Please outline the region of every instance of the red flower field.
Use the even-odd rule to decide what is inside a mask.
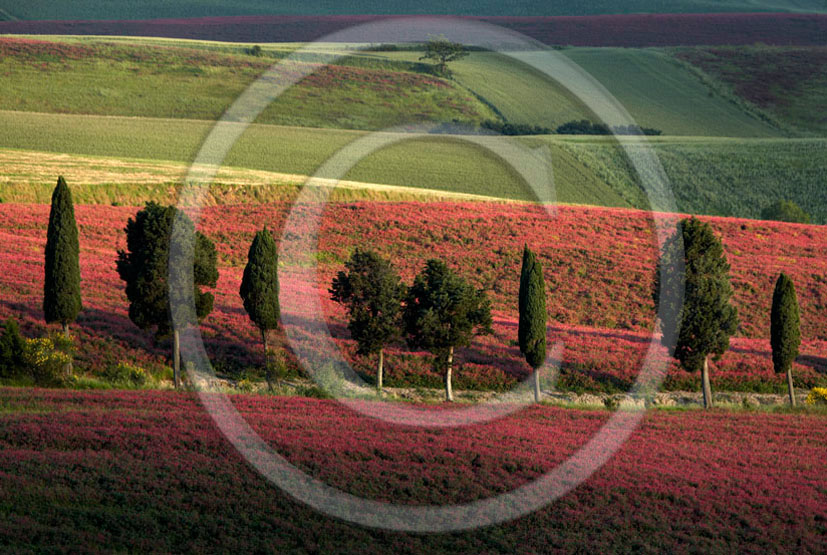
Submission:
[[[528,370],[516,346],[517,291],[521,248],[525,241],[538,251],[549,287],[550,341],[565,342],[562,386],[609,391],[628,390],[650,341],[656,313],[650,291],[657,255],[651,214],[627,210],[561,206],[553,219],[536,206],[513,203],[360,203],[331,204],[322,222],[319,253],[320,290],[331,331],[361,373],[371,375],[374,361],[356,358],[342,309],[326,298],[330,281],[356,246],[368,245],[393,258],[407,284],[430,257],[441,257],[476,285],[488,289],[495,315],[494,336],[483,338],[458,353],[457,387],[503,388],[526,376]],[[741,325],[730,350],[713,368],[713,386],[726,389],[783,392],[784,382],[772,370],[769,343],[769,311],[773,282],[781,270],[791,275],[796,285],[801,306],[803,346],[793,372],[800,388],[824,383],[827,361],[827,227],[705,217],[722,237],[730,263]],[[152,367],[163,363],[167,348],[152,345],[149,334],[140,331],[128,320],[126,299],[114,265],[117,249],[125,247],[123,228],[136,207],[77,206],[76,213],[80,229],[84,309],[75,327],[79,340],[79,366],[94,373],[125,360]],[[259,362],[258,335],[244,312],[238,290],[248,247],[256,230],[266,224],[280,238],[286,205],[248,205],[206,207],[199,227],[215,241],[219,255],[220,274],[214,311],[202,325],[207,347],[218,370],[234,371]],[[42,260],[49,206],[1,204],[0,209],[0,317],[18,317],[27,335],[44,334],[40,307],[43,275]],[[389,351],[386,384],[439,386],[441,378],[430,369],[430,359],[421,353],[409,353],[402,343]],[[698,378],[671,365],[663,387],[671,389],[696,388]]]
[[[709,45],[736,45],[762,43],[770,45],[807,46],[824,45],[827,34],[827,15],[757,13],[751,14],[648,14],[551,17],[475,17],[466,19],[481,21],[508,28],[550,45],[643,47],[648,46]],[[342,16],[250,16],[132,21],[0,21],[0,34],[35,34],[145,36],[244,42],[300,42],[316,40],[329,34],[352,26],[388,18],[388,16],[362,15]],[[373,42],[397,42],[407,40],[404,36],[395,35],[377,39]]]
[[[0,540],[4,550],[168,552],[213,550],[246,552],[341,551],[414,553],[450,550],[469,552],[610,552],[772,552],[823,553],[827,548],[827,487],[823,416],[732,412],[652,412],[608,463],[577,488],[542,510],[504,524],[462,533],[422,535],[366,529],[322,515],[295,501],[256,473],[217,431],[203,407],[193,395],[164,392],[88,392],[0,389],[0,494],[3,498]],[[232,402],[255,430],[290,463],[323,482],[360,497],[401,504],[449,504],[485,498],[530,482],[559,464],[589,439],[610,414],[537,406],[485,425],[436,430],[386,424],[357,414],[332,401],[238,396]]]

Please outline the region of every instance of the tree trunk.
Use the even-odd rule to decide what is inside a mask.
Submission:
[[[383,364],[384,362],[383,349],[379,349],[379,356],[377,374],[377,390],[381,393],[383,386]]]
[[[788,385],[789,397],[791,407],[795,407],[796,405],[794,388],[793,384],[792,371],[791,367],[792,366],[788,367],[786,372]]]
[[[536,368],[534,371],[534,395],[535,403],[540,403],[540,368]]]
[[[64,375],[68,377],[72,374],[73,366],[73,362],[71,356],[68,361],[63,368]],[[70,337],[69,328],[69,323],[62,323],[63,334],[67,339]]]
[[[272,377],[270,372],[269,359],[269,348],[267,330],[263,329],[260,330],[262,339],[264,351],[264,362],[265,378],[267,385],[268,390],[272,390]]]
[[[446,388],[446,399],[449,403],[454,401],[452,389],[452,381],[451,383],[452,373],[453,351],[454,349],[452,345],[449,349],[447,357],[446,366],[445,384]]]
[[[173,330],[173,360],[174,382],[175,389],[180,389],[180,339],[178,329]]]
[[[702,370],[702,383],[704,407],[706,409],[712,408],[712,395],[709,376],[709,358],[708,356],[704,358],[704,362]]]

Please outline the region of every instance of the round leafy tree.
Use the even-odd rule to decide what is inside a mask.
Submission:
[[[761,219],[787,222],[809,224],[811,220],[811,216],[798,205],[792,201],[780,200],[762,210]]]
[[[776,282],[772,301],[771,316],[771,336],[772,356],[775,373],[786,373],[790,404],[795,407],[795,398],[792,374],[792,364],[798,355],[801,341],[799,308],[794,283],[786,274],[781,273]]]
[[[736,331],[738,324],[737,309],[730,303],[733,293],[729,275],[730,268],[721,243],[709,225],[694,218],[681,220],[677,226],[677,232],[666,242],[656,274],[654,293],[656,302],[660,301],[662,276],[659,269],[664,268],[665,288],[679,288],[680,271],[684,270],[683,303],[674,307],[678,324],[676,337],[673,330],[664,330],[664,345],[675,343],[675,356],[686,370],[701,371],[702,388],[705,409],[712,405],[712,396],[709,377],[709,359],[717,360],[729,347],[729,339]]]
[[[526,245],[524,248],[519,291],[519,315],[518,338],[520,350],[525,357],[527,362],[534,371],[534,389],[535,401],[539,402],[540,393],[539,370],[545,361],[546,356],[547,314],[546,309],[545,284],[541,266],[535,255]]]
[[[187,215],[171,206],[165,207],[149,201],[126,225],[127,250],[118,251],[117,270],[120,277],[125,283],[131,321],[144,330],[155,328],[155,340],[173,335],[173,361],[175,385],[180,386],[179,326],[198,323],[213,310],[213,294],[201,291],[201,287],[215,287],[218,277],[215,248],[212,242],[200,232],[195,232],[194,225]],[[180,259],[192,259],[192,267],[171,268],[169,262],[172,245],[183,254]],[[182,284],[193,284],[192,290]]]
[[[400,335],[401,321],[401,304],[405,294],[405,288],[399,276],[389,261],[382,258],[376,252],[357,248],[345,265],[347,271],[340,271],[334,280],[329,291],[333,300],[346,306],[349,317],[348,329],[358,346],[358,354],[378,354],[377,379],[377,388],[381,391],[383,384],[384,346]]]
[[[404,318],[410,348],[427,350],[436,356],[438,366],[443,366],[445,374],[446,399],[453,402],[452,382],[452,366],[455,347],[468,346],[473,335],[492,333],[491,324],[490,302],[484,292],[476,290],[462,278],[450,270],[444,262],[435,259],[427,260],[426,266],[416,278],[407,295]]]

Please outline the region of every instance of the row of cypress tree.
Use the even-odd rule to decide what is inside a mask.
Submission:
[[[451,374],[455,347],[468,345],[473,335],[491,333],[490,304],[484,292],[475,289],[440,260],[431,259],[407,289],[390,262],[371,250],[357,248],[333,281],[329,291],[332,299],[346,306],[349,317],[348,327],[361,355],[378,354],[377,388],[382,388],[385,345],[404,334],[409,347],[431,351],[445,372],[446,398],[453,401]],[[127,250],[118,252],[117,269],[126,286],[130,319],[141,329],[155,328],[156,338],[173,333],[173,363],[176,388],[181,384],[177,325],[194,325],[212,311],[213,296],[200,287],[215,287],[218,276],[215,247],[182,211],[150,202],[126,225]],[[675,234],[666,243],[655,274],[654,301],[673,302],[678,325],[676,334],[664,329],[663,343],[676,345],[674,355],[688,371],[701,371],[704,407],[713,405],[709,377],[709,361],[722,357],[738,325],[737,311],[731,303],[733,292],[729,277],[730,268],[721,243],[707,223],[691,218],[679,221]],[[44,316],[47,323],[59,323],[65,335],[81,310],[78,230],[70,190],[61,176],[53,193],[45,251]],[[250,319],[260,331],[266,357],[270,353],[268,333],[279,326],[278,247],[266,226],[252,240],[239,292]],[[521,352],[533,371],[535,400],[540,398],[539,372],[546,360],[546,287],[538,257],[525,245],[520,276],[518,341]],[[775,372],[786,373],[790,403],[795,405],[792,366],[800,347],[800,315],[794,284],[783,272],[776,281],[771,310],[771,343]],[[193,267],[169,273],[170,249],[183,249],[192,256]],[[662,296],[664,291],[682,288],[682,296]],[[172,312],[172,307],[195,307],[194,314],[182,309]],[[180,284],[193,284],[192,290]]]

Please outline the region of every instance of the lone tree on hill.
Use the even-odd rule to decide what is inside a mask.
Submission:
[[[709,377],[709,359],[717,360],[729,348],[729,339],[737,329],[738,323],[737,310],[730,303],[733,292],[729,277],[729,266],[721,243],[707,223],[692,218],[679,221],[676,233],[665,244],[655,279],[654,295],[656,303],[660,302],[661,266],[665,271],[666,287],[677,287],[676,268],[685,268],[684,301],[678,312],[677,321],[679,325],[677,338],[664,336],[664,343],[668,345],[676,339],[675,356],[688,371],[701,370],[704,408],[712,407],[712,396]],[[679,248],[681,238],[683,245],[683,260],[678,260]]]
[[[58,180],[52,196],[45,252],[45,272],[43,306],[45,321],[49,323],[61,323],[64,335],[69,336],[69,323],[74,322],[82,307],[80,287],[79,252],[79,240],[71,193],[62,175]],[[69,361],[64,369],[67,373],[71,372],[73,362]]]
[[[776,373],[786,372],[791,407],[796,405],[792,374],[792,364],[798,355],[801,340],[800,335],[800,323],[799,308],[794,283],[786,274],[781,273],[776,283],[773,295],[771,313],[771,341],[773,365]]]
[[[468,345],[473,335],[492,333],[491,324],[490,303],[484,292],[476,290],[462,278],[450,270],[444,262],[435,259],[427,260],[425,268],[416,278],[407,295],[404,317],[409,347],[425,349],[435,355],[438,366],[443,366],[445,370],[446,399],[453,402],[452,381],[452,366],[455,347]]]
[[[432,37],[426,44],[424,53],[420,60],[428,59],[436,61],[436,71],[439,75],[450,76],[451,74],[447,67],[447,63],[460,59],[468,55],[468,52],[462,44],[449,41],[445,36]]]
[[[535,403],[540,401],[540,369],[545,361],[546,355],[547,316],[545,298],[545,284],[541,266],[533,252],[525,244],[524,248],[519,291],[519,318],[518,337],[520,350],[533,370],[534,378],[534,391]]]
[[[239,293],[243,301],[243,305],[250,319],[258,327],[263,342],[266,378],[269,387],[271,383],[268,361],[269,348],[268,331],[278,329],[280,314],[278,272],[278,251],[276,243],[266,226],[262,230],[256,233],[248,252],[248,261],[244,271]]]
[[[389,261],[382,258],[376,252],[357,248],[345,265],[347,271],[340,271],[334,280],[329,291],[333,300],[346,306],[349,314],[348,328],[353,338],[357,342],[359,355],[378,354],[377,381],[377,389],[381,391],[383,384],[383,369],[384,357],[383,352],[385,345],[400,335],[401,321],[401,304],[405,294],[405,288],[399,276]]]
[[[213,305],[213,294],[201,292],[201,286],[215,287],[218,277],[215,248],[212,242],[200,232],[195,232],[194,225],[187,215],[171,206],[164,207],[154,202],[149,202],[126,225],[127,251],[118,251],[117,272],[126,285],[126,294],[129,301],[129,318],[140,328],[146,330],[154,327],[156,340],[173,335],[173,363],[175,387],[180,387],[180,355],[179,328],[172,323],[187,325],[196,324],[211,312]],[[173,243],[186,253],[187,244],[192,246],[193,267],[189,268],[169,268],[170,248]],[[192,293],[183,289],[177,283],[189,283],[190,278],[193,285]],[[170,275],[174,281],[170,285]],[[171,290],[174,296],[171,300]]]

